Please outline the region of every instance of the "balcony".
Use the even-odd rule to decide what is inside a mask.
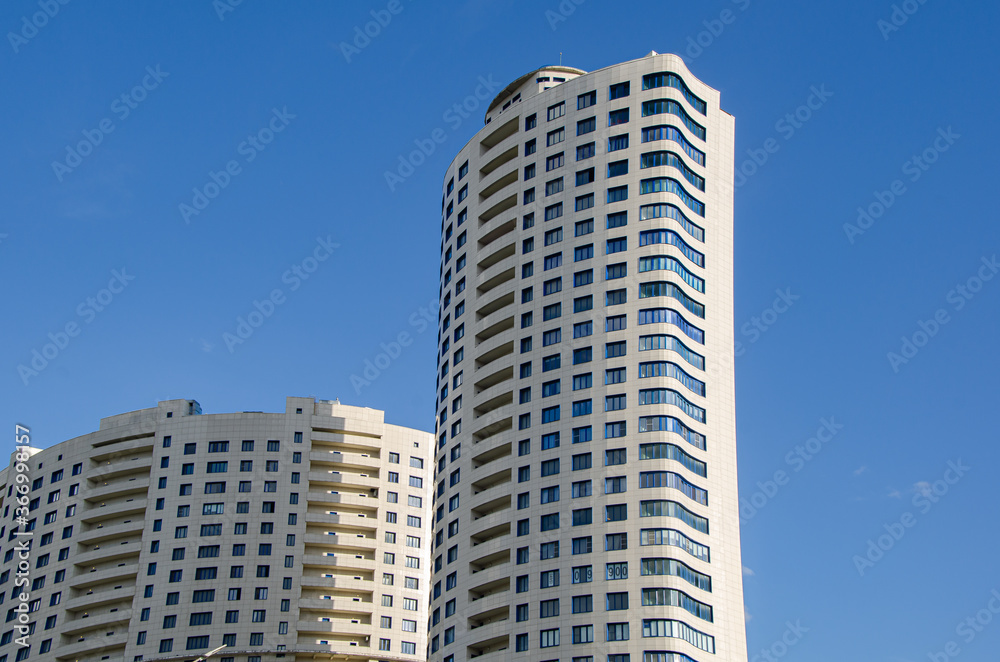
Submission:
[[[361,579],[346,576],[336,577],[302,576],[301,581],[302,588],[331,589],[343,591],[366,591],[370,593],[376,588],[373,579]]]
[[[114,496],[124,496],[130,494],[141,493],[145,495],[149,491],[150,483],[150,477],[147,475],[142,477],[133,477],[126,480],[116,480],[107,484],[97,485],[84,492],[84,500],[87,502],[94,502],[106,500]]]
[[[358,473],[344,473],[333,471],[310,471],[308,475],[311,484],[328,484],[344,488],[351,488],[368,490],[377,489],[379,484],[378,478],[367,475]]]
[[[477,246],[477,251],[481,251],[495,241],[517,229],[517,218],[516,217],[510,218],[498,217],[486,224],[480,225]]]
[[[69,581],[70,588],[80,590],[87,588],[128,578],[134,579],[138,573],[138,563],[126,564],[92,571],[87,571],[81,570],[80,573],[72,577]]]
[[[61,623],[59,627],[60,634],[70,636],[78,635],[97,628],[103,628],[110,624],[122,622],[126,629],[133,613],[131,609],[125,608],[114,612],[83,614],[73,619]]]
[[[483,451],[472,458],[472,468],[474,472],[481,473],[488,473],[493,470],[492,464],[505,458],[512,456],[512,444],[510,440],[510,435],[498,435],[490,438],[490,442],[495,440],[499,443],[481,443],[477,446],[477,450]],[[479,469],[483,469],[483,472],[478,472]]]
[[[490,516],[496,513],[511,509],[511,495],[508,493],[504,493],[488,501],[472,507],[471,513],[474,521]]]
[[[378,507],[378,497],[373,495],[371,489],[342,487],[339,489],[319,491],[320,490],[312,490],[307,493],[307,499],[310,506],[315,507],[325,504],[332,504],[337,505],[342,504],[359,506]],[[307,511],[307,519],[309,511]]]
[[[101,465],[90,470],[87,475],[88,480],[95,481],[106,481],[135,473],[138,476],[148,476],[153,462],[152,454],[142,455],[124,458],[117,458],[110,462]]]
[[[82,532],[74,540],[81,545],[89,545],[101,543],[103,541],[118,538],[143,531],[144,525],[144,521],[140,518],[128,522],[107,526],[99,524],[95,527]]]
[[[341,553],[334,556],[328,556],[321,554],[307,554],[303,556],[301,564],[303,568],[310,567],[317,568],[347,568],[361,570],[370,572],[374,571],[376,562],[374,558],[366,558],[360,555],[352,553]]]
[[[300,620],[297,624],[299,634],[306,633],[321,635],[346,635],[367,636],[373,634],[373,627],[371,623],[362,623],[361,619],[347,620],[338,618],[328,621]]]
[[[147,499],[143,497],[135,497],[109,503],[89,504],[81,515],[80,521],[86,524],[104,521],[119,516],[134,514],[141,515],[147,508]]]
[[[107,655],[112,659],[124,659],[124,649],[128,640],[128,628],[124,626],[119,628],[111,635],[96,634],[81,641],[73,642],[67,645],[60,646],[55,649],[55,660],[75,660],[88,655],[93,657]],[[114,649],[121,649],[121,653],[114,654]]]
[[[510,636],[504,633],[493,638],[482,640],[467,647],[468,655],[468,659],[481,658],[479,662],[497,662],[508,659],[509,656],[501,652],[507,650]]]
[[[511,118],[494,130],[480,141],[480,156],[484,155],[489,151],[500,145],[519,132],[520,116],[519,114]]]
[[[364,552],[374,553],[377,546],[377,542],[375,538],[362,535],[342,533],[337,533],[332,535],[326,534],[306,533],[304,536],[304,543],[308,546],[323,547],[333,549],[333,548],[362,550]]]
[[[499,176],[496,179],[479,190],[479,202],[481,206],[492,196],[502,191],[507,187],[517,183],[519,180],[519,169],[515,169]],[[507,153],[513,152],[515,158],[517,151],[517,146],[513,146]]]
[[[325,524],[333,525],[342,528],[349,528],[358,532],[373,531],[378,529],[377,511],[373,510],[369,513],[365,513],[349,510],[341,512],[328,513],[306,512],[306,523]]]
[[[73,555],[71,559],[74,565],[81,566],[85,566],[95,564],[101,562],[115,561],[121,559],[137,556],[141,553],[141,539],[137,538],[130,541],[116,542],[112,541],[109,545],[100,545],[98,549],[93,549],[84,553]]]
[[[297,600],[300,616],[307,611],[316,611],[325,614],[336,612],[349,614],[354,613],[371,615],[375,607],[373,600],[373,591],[369,590],[360,595],[354,595],[332,596],[332,599],[324,599],[304,598]]]
[[[382,464],[379,458],[367,453],[345,452],[333,450],[313,450],[310,454],[310,462],[328,466],[341,467],[356,473],[366,473],[377,476],[378,471]]]
[[[506,516],[494,516],[485,518],[476,524],[482,525],[474,528],[474,532],[470,536],[470,541],[473,548],[503,538],[509,538],[511,534],[511,523]],[[487,552],[490,550],[477,550],[477,553]]]
[[[92,611],[100,607],[124,602],[131,603],[136,586],[132,583],[120,589],[110,588],[106,590],[80,595],[72,598],[64,603],[64,607],[67,612],[84,611]]]

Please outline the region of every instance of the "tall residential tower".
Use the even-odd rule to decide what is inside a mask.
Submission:
[[[589,73],[564,66],[543,67],[514,81],[495,98],[486,113],[486,126],[459,152],[443,178],[441,284],[429,656],[430,661],[558,660],[580,662],[746,662],[746,651],[737,494],[733,351],[733,206],[734,118],[720,109],[720,94],[691,75],[679,56],[655,54]]]

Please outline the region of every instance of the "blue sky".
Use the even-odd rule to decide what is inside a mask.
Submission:
[[[35,31],[23,22],[41,9],[36,1],[12,0],[0,7],[0,68],[1,160],[0,271],[5,303],[0,384],[3,420],[30,425],[40,446],[95,430],[99,418],[176,398],[199,399],[206,413],[282,409],[287,395],[309,395],[387,410],[390,423],[433,428],[434,319],[440,182],[451,157],[481,126],[485,103],[466,119],[448,110],[486,84],[501,85],[551,62],[593,70],[655,51],[680,53],[697,76],[722,92],[723,108],[737,117],[737,167],[747,176],[736,197],[736,334],[743,347],[736,364],[741,496],[760,510],[746,510],[743,534],[749,649],[802,660],[992,660],[1000,646],[1000,615],[990,613],[991,590],[1000,592],[997,425],[998,324],[1000,231],[994,201],[998,136],[998,6],[968,1],[796,3],[747,0],[688,3],[630,2],[407,2],[365,47],[346,52],[340,45],[390,3],[149,2],[64,4]],[[425,162],[390,190],[384,174],[437,129],[446,137]],[[412,341],[367,385],[354,380],[402,332]],[[809,629],[787,650],[777,645],[790,623]],[[884,533],[882,556],[870,566],[857,561]],[[31,365],[52,335],[62,345]],[[257,309],[260,326],[238,328]],[[778,291],[794,303],[778,314]]]

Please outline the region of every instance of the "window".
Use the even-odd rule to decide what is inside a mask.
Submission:
[[[574,248],[574,261],[577,262],[593,258],[594,254],[594,250],[593,243]],[[575,287],[592,282],[592,270],[588,270],[587,272],[580,272],[574,275],[574,287]],[[579,282],[585,279],[584,278],[583,274],[587,274],[590,273],[590,280],[586,282]]]
[[[535,164],[530,164],[524,168],[524,174],[523,179],[526,180],[530,179],[534,177],[536,173],[536,168]]]
[[[591,482],[588,480],[583,480],[573,483],[573,498],[578,499],[582,497],[587,497],[591,495]],[[587,545],[590,546],[590,538],[587,538]],[[576,554],[580,552],[572,552]]]
[[[583,170],[576,173],[576,186],[582,186],[594,182],[595,178],[595,168],[589,168],[584,170]],[[591,204],[588,206],[593,206],[593,199],[591,199]],[[578,204],[577,211],[582,210]]]
[[[546,158],[546,172],[548,172],[563,166],[565,161],[565,155],[564,151]]]
[[[627,200],[628,196],[628,188],[626,184],[625,186],[614,187],[607,190],[607,202],[612,203]]]
[[[559,343],[561,340],[561,329],[554,329],[556,330],[548,331],[543,333],[543,347],[544,347]]]
[[[574,417],[588,415],[592,413],[592,400],[588,399],[586,400],[576,401],[572,403],[572,416]]]
[[[561,356],[558,354],[543,357],[542,366],[543,372],[554,370],[559,368],[561,363]]]
[[[535,153],[536,149],[536,139],[531,139],[525,143],[525,147],[524,152],[525,156],[527,156]]]
[[[626,344],[623,340],[619,342],[609,343],[606,344],[606,358],[612,358],[625,356],[626,352]]]
[[[596,144],[592,142],[577,147],[576,152],[576,161],[580,161],[594,156],[596,152]]]
[[[629,96],[630,90],[630,82],[626,81],[627,82],[620,83],[610,86],[609,95],[609,100],[617,99]]]
[[[586,108],[592,106],[596,104],[596,91],[591,91],[578,96],[578,110]]]
[[[544,215],[545,221],[553,220],[562,216],[563,214],[563,205],[561,202],[545,208],[545,212]]]
[[[573,327],[573,339],[589,336],[593,334],[593,326],[592,322],[588,321],[586,322],[576,323]]]
[[[546,232],[544,236],[544,243],[546,247],[553,244],[562,241],[563,237],[563,233],[562,228],[556,228],[556,229]]]
[[[611,178],[628,174],[628,160],[620,160],[608,164],[607,178]]]
[[[572,554],[575,555],[592,553],[592,538],[589,536],[584,537],[574,538],[572,541]],[[588,485],[587,493],[589,494],[589,481],[587,481]]]
[[[596,127],[596,117],[591,117],[577,122],[577,135],[583,135],[595,131]]]
[[[619,504],[615,505],[606,505],[606,513],[605,522],[623,521],[627,520],[627,504]],[[617,535],[625,535],[623,534],[614,534]]]
[[[559,570],[551,570],[540,573],[540,588],[550,588],[559,586]]]
[[[608,126],[611,127],[626,123],[629,121],[629,108],[625,108],[609,112]]]
[[[559,513],[552,513],[554,514],[543,515],[540,519],[540,525],[541,531],[545,531],[554,530],[559,528]]]
[[[528,634],[517,634],[515,638],[515,651],[520,652],[528,650]]]
[[[530,520],[526,519],[517,521],[517,536],[524,536],[530,534]]]
[[[607,641],[624,641],[629,639],[629,625],[626,621],[625,623],[607,623]],[[621,657],[619,656],[608,656],[611,657]],[[623,594],[627,597],[627,594]]]
[[[619,580],[628,578],[627,562],[619,562],[615,563],[606,563],[606,580]],[[628,546],[622,547],[615,549],[624,549]],[[626,534],[614,534],[617,535],[623,536]]]
[[[574,313],[584,312],[593,308],[593,295],[589,295],[582,297],[574,298]]]
[[[572,584],[585,583],[589,583],[593,581],[592,566],[586,566],[572,567]]]
[[[594,642],[593,631],[593,625],[582,625],[572,627],[572,638],[573,644],[585,644]],[[573,613],[587,613],[592,611],[592,596],[579,596],[573,598]]]
[[[582,236],[588,234],[593,233],[594,227],[593,219],[589,219],[575,223],[575,236]]]
[[[558,129],[554,130],[547,133],[546,141],[546,145],[551,146],[563,142],[565,139],[565,131],[563,127]]]
[[[561,316],[561,303],[556,303],[543,307],[543,321],[549,321],[557,318]]]
[[[537,121],[536,114],[532,114],[525,119],[525,131],[530,130],[536,127]]]
[[[591,453],[585,453],[572,456],[572,467],[574,471],[590,469],[592,465],[591,460]]]

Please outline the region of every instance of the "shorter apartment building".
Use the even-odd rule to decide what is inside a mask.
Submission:
[[[211,662],[270,662],[278,660],[424,660],[426,644],[429,559],[432,434],[384,423],[384,412],[327,401],[289,397],[283,413],[251,412],[203,415],[196,400],[169,400],[151,408],[101,419],[98,431],[43,449],[19,447],[0,474],[0,616],[0,662],[38,660],[66,662],[191,660],[219,648]]]

